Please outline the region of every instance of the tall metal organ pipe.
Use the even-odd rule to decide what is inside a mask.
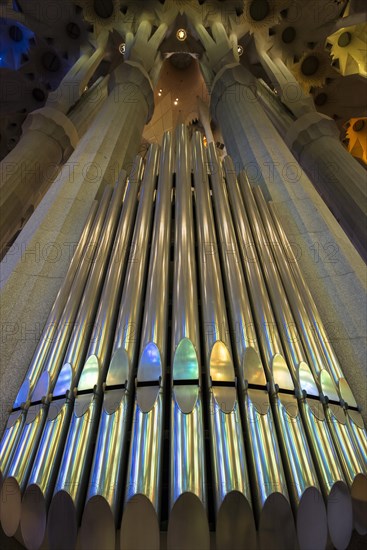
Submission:
[[[205,449],[200,354],[200,328],[199,324],[193,212],[191,184],[191,159],[187,131],[185,125],[179,125],[176,131],[176,157],[174,251],[172,312],[172,346],[171,361],[172,369],[170,443],[170,494],[169,501],[170,511],[167,538],[167,545],[170,550],[198,547],[204,550],[210,548],[209,531],[207,515],[207,489],[205,459]]]
[[[266,366],[265,371],[268,382],[269,396],[263,393],[262,400],[262,414],[266,404],[271,403],[285,472],[288,483],[289,494],[296,520],[298,540],[300,549],[317,548],[325,548],[327,537],[327,521],[325,507],[320,490],[316,472],[299,411],[294,385],[284,358],[282,347],[274,348],[271,342],[267,341],[268,348],[265,352],[264,357],[271,356],[271,363]],[[234,347],[240,385],[245,401],[249,400],[247,395],[254,381],[249,377],[248,364],[254,361],[259,365],[259,376],[263,368],[257,347],[249,347],[248,342],[251,335],[247,334],[247,327],[254,327],[246,286],[241,267],[241,260],[221,170],[214,144],[209,144],[209,151],[212,188],[223,269],[223,277],[226,284],[230,316],[232,320],[232,334],[234,338]],[[275,509],[272,513],[274,523],[280,525],[283,532],[285,524],[275,517],[279,510]],[[269,300],[264,287],[261,296],[254,295],[253,300]],[[252,451],[252,445],[249,437],[248,456]],[[262,318],[267,322],[273,321],[262,314]],[[261,380],[256,380],[257,392]],[[263,545],[269,547],[269,543],[262,541]],[[272,533],[273,542],[277,537]],[[254,493],[258,492],[256,483]],[[277,333],[275,325],[273,334]],[[248,413],[244,411],[245,419]]]
[[[68,304],[78,305],[77,297],[74,297],[74,291],[79,279],[82,279],[84,286],[93,257],[89,250],[90,246],[88,240],[96,242],[106,214],[112,191],[110,187],[107,187],[98,208],[97,214],[93,215],[94,205],[81,236],[83,245],[77,247],[79,267],[71,287],[67,284],[59,294],[46,322],[46,328],[51,325],[50,330],[44,331],[39,344],[36,349],[24,381],[17,395],[0,444],[0,490],[3,479],[9,467],[12,457],[17,445],[30,404],[30,398],[35,389],[31,390],[43,368],[49,348],[57,345],[57,331],[63,330],[64,325],[70,312]],[[65,300],[69,291],[69,296],[63,304],[63,297],[65,290]],[[29,376],[34,377],[31,385]],[[71,264],[75,269],[75,264],[72,260]],[[0,502],[0,517],[1,515],[1,500]]]
[[[19,524],[21,509],[21,496],[25,488],[26,484],[42,432],[52,392],[54,388],[68,342],[71,334],[68,350],[74,339],[79,340],[78,333],[89,329],[80,321],[80,314],[82,310],[83,298],[79,309],[75,326],[73,323],[78,304],[78,297],[84,286],[84,281],[78,281],[76,292],[70,294],[74,296],[76,303],[68,308],[69,300],[63,312],[60,322],[61,323],[68,312],[72,314],[67,322],[73,326],[66,327],[60,325],[60,336],[54,339],[47,355],[42,374],[39,378],[35,389],[31,396],[24,423],[3,482],[0,496],[1,508],[1,522],[5,533],[9,536],[13,536]],[[122,197],[123,186],[119,185],[115,191],[114,198],[107,213],[104,226],[113,223],[113,210]],[[90,260],[84,265],[87,272],[91,261]],[[88,277],[88,281],[95,265],[94,262]],[[94,229],[100,229],[99,222]],[[103,201],[103,212],[105,212],[104,206],[106,201]],[[41,388],[44,393],[40,396]],[[109,191],[106,195],[109,199]]]
[[[307,417],[323,422],[323,435],[328,437],[328,444],[320,457],[327,456],[328,475],[326,476],[315,442],[314,434],[309,433],[309,442],[314,451],[313,455],[318,464],[318,470],[321,472],[324,492],[327,502],[328,524],[330,536],[336,548],[345,548],[349,542],[352,531],[352,504],[348,490],[346,486],[337,446],[331,444],[333,439],[330,435],[330,429],[326,433],[327,418],[324,414],[322,402],[313,403],[313,409],[307,409],[308,414],[318,409],[318,413]],[[297,332],[290,308],[279,277],[258,209],[250,185],[242,172],[239,179],[243,197],[257,249],[260,255],[263,270],[278,318],[283,323],[284,312],[287,312],[287,318],[293,329],[292,339],[289,339],[289,331],[282,330],[283,340],[286,346],[293,346],[295,341],[300,341],[300,337]],[[318,374],[325,372],[320,364],[315,367],[314,361],[322,360],[318,354],[316,343],[311,335],[307,333],[307,337],[302,340],[312,367],[316,382],[322,388],[321,382]],[[309,366],[303,360],[304,354],[298,356],[298,363],[302,365],[303,374]],[[313,387],[311,394],[318,398],[318,393]],[[322,427],[316,420],[313,427]],[[281,302],[283,312],[279,312],[279,302]],[[294,358],[294,352],[289,355]],[[340,516],[340,521],[335,520]],[[318,433],[318,441],[321,433]]]
[[[128,448],[127,434],[130,428],[132,407],[134,394],[134,378],[139,346],[139,337],[149,256],[149,244],[151,236],[158,155],[157,145],[149,149],[147,164],[139,196],[139,203],[131,245],[127,269],[119,309],[118,319],[114,337],[113,349],[107,372],[97,438],[89,480],[81,527],[81,547],[87,549],[115,549],[116,541],[116,530],[120,523],[123,500],[123,490]]]
[[[45,535],[48,508],[51,500],[67,434],[74,402],[74,395],[72,390],[75,385],[78,374],[73,377],[73,372],[70,363],[66,362],[59,376],[63,383],[61,392],[53,392],[52,400],[43,432],[22,502],[21,529],[23,538],[28,549],[32,550],[40,547]],[[95,322],[87,361],[92,361],[91,357],[103,363],[108,355],[113,335],[113,328],[117,311],[120,286],[126,264],[126,257],[132,231],[137,201],[137,192],[139,185],[142,159],[138,157],[135,161],[129,180],[119,224],[117,229],[113,252]],[[102,307],[103,304],[110,304],[109,307]]]
[[[347,422],[348,410],[353,410],[359,415],[356,402],[345,379],[340,377],[338,387],[334,383],[328,371],[320,373],[320,384],[324,397],[328,398],[329,404],[325,401],[324,406],[327,419],[347,482],[352,492],[356,528],[363,533],[367,528],[366,518],[363,523],[363,511],[366,507],[367,496],[361,501],[360,497],[367,486],[366,468],[367,469],[366,455],[360,452],[361,446],[356,439],[360,440],[362,444],[366,441],[366,432],[363,425],[358,427],[358,432]],[[288,261],[280,244],[274,223],[269,210],[260,189],[255,189],[254,193],[264,225],[278,268],[286,289],[289,287],[288,283],[292,276]],[[342,396],[348,397],[349,403],[343,401]],[[305,326],[311,326],[305,321]]]
[[[121,206],[122,199],[125,188],[125,176],[115,187],[106,217],[98,243],[100,248],[94,257],[75,322],[71,328],[71,335],[64,358],[62,351],[67,341],[61,339],[62,345],[49,350],[55,352],[48,355],[43,372],[39,380],[43,385],[45,393],[40,403],[33,400],[33,406],[38,407],[38,414],[31,420],[31,415],[27,415],[24,428],[1,490],[1,500],[6,502],[6,506],[2,507],[1,522],[5,532],[14,535],[20,521],[21,511],[21,496],[25,489],[35,455],[43,430],[51,395],[54,389],[57,378],[63,362],[71,366],[73,380],[83,361],[91,333],[101,287],[107,265],[108,257],[111,248]]]
[[[306,390],[309,398],[314,397],[312,401],[303,399],[303,392],[299,401],[299,405],[309,443],[323,494],[327,504],[329,530],[334,541],[341,540],[339,536],[340,531],[334,520],[341,514],[345,519],[342,541],[349,540],[351,519],[351,505],[343,473],[323,411],[323,405],[318,399],[319,393],[308,365],[302,360],[298,369],[298,375],[296,368],[297,362],[302,359],[304,353],[296,333],[294,338],[290,339],[287,330],[281,332],[287,336],[284,340],[284,348],[287,352],[288,365],[295,365],[290,371],[294,377],[295,387],[299,386],[300,391]],[[270,326],[276,329],[276,325],[272,311],[270,299],[265,300],[265,306],[270,309],[264,310],[260,307],[264,300],[259,300],[259,296],[268,296],[266,287],[261,268],[261,264],[253,238],[250,226],[241,196],[239,185],[236,177],[232,160],[227,156],[224,161],[229,199],[237,235],[244,270],[251,293],[254,316],[258,319],[259,334],[261,333],[260,325]],[[273,330],[273,338],[260,340],[262,344],[269,342],[272,346],[279,341],[278,330]],[[268,322],[264,323],[262,311],[267,311],[265,318]]]
[[[218,549],[235,548],[247,542],[252,547],[256,545],[256,534],[252,509],[250,489],[236,383],[225,303],[213,217],[210,201],[207,170],[203,149],[201,133],[195,132],[192,145],[196,220],[198,248],[199,277],[201,294],[201,314],[204,343],[204,358],[208,398],[208,408],[212,473],[212,483],[214,496],[216,525],[216,545]]]
[[[73,390],[76,394],[73,413],[49,511],[47,526],[49,544],[51,549],[63,547],[74,547],[77,539],[78,529],[82,514],[93,455],[96,434],[102,405],[103,391],[103,384],[108,366],[107,342],[112,342],[109,332],[114,330],[113,318],[117,309],[118,298],[123,280],[116,280],[116,272],[122,277],[124,269],[120,270],[119,266],[124,266],[127,259],[125,235],[120,232],[117,236],[117,242],[110,260],[108,274],[104,287],[96,324],[99,328],[103,321],[106,325],[99,340],[91,340],[87,354],[87,359],[82,369],[79,382],[76,378],[77,387]],[[149,177],[150,189],[153,193],[155,177]],[[120,230],[124,225],[123,219],[120,218]],[[155,159],[153,154],[152,163],[155,169]],[[132,189],[133,196],[137,189]],[[121,253],[124,257],[121,263]]]
[[[309,317],[313,326],[317,332],[319,339],[324,348],[326,359],[334,364],[339,365],[338,370],[340,370],[341,376],[337,381],[338,388],[340,396],[343,402],[349,427],[355,437],[355,442],[359,449],[364,461],[365,466],[367,469],[367,435],[365,426],[357,404],[343,373],[337,357],[333,348],[322,321],[311,293],[305,282],[296,258],[278,218],[274,205],[270,202],[268,206],[274,225],[274,229],[279,237],[275,243],[282,247],[288,263],[290,267],[290,275],[294,278],[305,305],[309,312]]]
[[[120,533],[120,546],[122,550],[134,548],[160,548],[160,516],[164,423],[164,397],[167,360],[167,344],[168,310],[171,207],[173,172],[172,137],[170,132],[165,132],[160,160],[160,171],[158,183],[151,250],[140,345],[140,355],[135,386],[136,386],[131,439],[126,481],[125,500]]]

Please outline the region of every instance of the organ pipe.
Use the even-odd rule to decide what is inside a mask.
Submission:
[[[327,524],[325,506],[321,495],[316,472],[299,411],[294,385],[284,358],[281,345],[277,336],[278,346],[274,349],[271,341],[267,340],[268,350],[265,350],[264,357],[271,356],[271,362],[264,371],[267,378],[271,398],[266,400],[271,403],[284,468],[288,483],[289,494],[296,519],[297,531],[300,548],[319,548],[325,546],[327,538]],[[209,148],[212,188],[221,253],[224,279],[227,283],[229,308],[233,326],[236,330],[232,332],[234,338],[241,388],[245,396],[250,387],[246,376],[248,358],[258,356],[259,374],[262,367],[257,348],[245,346],[249,339],[245,332],[246,328],[254,326],[244,277],[241,268],[241,261],[220,166],[216,154],[215,147],[211,144]],[[269,299],[263,284],[261,294],[252,296],[252,301]],[[274,325],[272,318],[266,318],[266,309],[261,302],[259,306],[263,312],[261,318]],[[273,336],[277,328],[273,325]],[[273,541],[277,538],[272,532]],[[258,323],[261,331],[261,319]],[[252,445],[248,445],[249,453]],[[281,528],[284,532],[284,523]],[[259,286],[263,283],[260,279]]]
[[[105,338],[110,338],[109,331],[114,329],[110,314],[114,304],[110,302],[116,290],[111,292],[110,286],[120,285],[123,270],[119,271],[121,276],[119,281],[115,281],[115,274],[121,264],[119,256],[123,250],[126,236],[120,233],[116,236],[118,240],[110,260],[108,272],[102,295],[101,306],[98,312],[97,327],[101,327],[101,318],[112,324],[101,332],[100,341],[91,340],[87,354],[87,359],[82,368],[80,376],[74,391],[76,395],[73,413],[49,511],[47,527],[49,544],[51,548],[58,548],[60,544],[66,547],[73,547],[76,543],[79,525],[81,520],[93,453],[93,446],[102,404],[102,386],[106,376],[107,363]],[[112,245],[114,232],[107,233]],[[120,230],[124,225],[123,218],[120,217]],[[154,184],[154,178],[150,178],[151,188]]]
[[[150,239],[153,210],[153,196],[156,183],[156,174],[158,155],[158,150],[155,145],[150,150],[142,184],[139,195],[139,202],[131,244],[126,274],[121,298],[111,358],[108,368],[106,381],[104,385],[104,395],[98,430],[97,439],[90,476],[81,528],[81,548],[115,548],[116,539],[115,534],[120,521],[122,506],[123,477],[125,472],[126,458],[128,451],[127,433],[130,426],[133,394],[133,381],[138,348],[138,336],[142,313],[142,307],[149,256],[148,244]]]
[[[169,499],[170,511],[168,530],[168,548],[175,549],[197,546],[205,550],[210,547],[207,513],[207,493],[204,428],[200,355],[200,337],[195,249],[194,226],[191,181],[191,157],[186,127],[180,124],[176,131],[176,157],[174,251],[172,306],[172,343],[171,350],[172,377],[171,398],[170,483],[170,495]]]
[[[66,362],[59,376],[63,381],[63,390],[53,394],[49,413],[23,499],[21,519],[21,529],[23,538],[28,548],[38,548],[42,542],[45,534],[47,514],[53,491],[70,420],[74,400],[73,387],[73,373],[70,363]],[[112,254],[112,259],[110,263],[91,339],[93,343],[89,350],[89,357],[95,357],[103,363],[108,355],[109,343],[113,337],[112,326],[118,305],[119,280],[123,277],[123,272],[126,265],[126,257],[132,230],[137,200],[137,189],[139,185],[139,173],[141,169],[141,159],[138,157],[131,173],[117,230],[117,236]],[[107,303],[111,306],[107,308],[102,306]]]
[[[141,335],[140,354],[135,385],[135,398],[131,439],[125,491],[125,506],[122,519],[120,544],[122,549],[139,548],[160,548],[160,514],[162,471],[164,425],[164,397],[167,360],[166,354],[167,344],[170,237],[171,207],[171,194],[173,173],[172,152],[172,137],[170,132],[165,132],[160,159],[160,171],[157,190],[153,232]],[[136,529],[137,525],[144,525],[144,529]]]
[[[225,303],[213,217],[210,200],[207,170],[200,133],[195,133],[192,146],[195,192],[195,203],[197,230],[199,275],[201,298],[204,347],[204,359],[209,408],[210,444],[212,471],[212,481],[215,505],[216,525],[216,543],[218,548],[236,547],[248,540],[250,546],[254,546],[256,538],[250,489],[235,374],[232,357]]]
[[[294,383],[301,393],[299,404],[301,415],[305,414],[303,423],[317,471],[321,489],[327,504],[328,524],[330,534],[333,542],[342,545],[348,542],[351,532],[351,503],[344,476],[323,411],[323,404],[319,401],[303,400],[303,391],[308,391],[308,397],[319,398],[319,392],[308,365],[302,359],[304,355],[297,333],[293,333],[293,337],[289,339],[289,330],[282,330],[284,347],[287,351],[288,365],[295,365],[290,370],[294,378]],[[242,201],[240,189],[234,170],[232,161],[228,156],[224,162],[230,203],[235,224],[244,269],[251,292],[254,315],[258,320],[259,333],[272,328],[268,338],[261,338],[262,348],[268,345],[270,351],[274,345],[274,351],[281,350],[281,344],[263,275],[267,275],[271,266],[261,261],[252,235],[258,225],[258,218],[252,219],[252,228]],[[334,521],[337,516],[342,517],[344,522],[343,528]],[[274,301],[276,312],[280,306],[279,299]],[[272,292],[280,286],[268,285]],[[299,360],[302,368],[298,367],[298,376],[296,367]],[[292,324],[292,320],[288,312],[288,322]],[[284,296],[281,300],[285,306]],[[279,325],[283,327],[283,320]],[[261,266],[265,267],[263,272]]]

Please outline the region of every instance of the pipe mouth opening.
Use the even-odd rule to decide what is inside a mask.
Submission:
[[[55,494],[51,502],[47,524],[47,530],[50,547],[54,550],[63,550],[75,548],[77,540],[78,529],[76,509],[73,500],[67,491],[61,490]]]
[[[153,505],[145,495],[137,494],[132,497],[126,504],[123,514],[120,533],[120,546],[121,550],[153,550],[159,550],[160,546],[160,529],[157,515]]]
[[[230,548],[256,548],[257,542],[257,536],[253,513],[250,504],[244,495],[238,491],[232,491],[226,495],[218,512],[216,524],[216,546],[218,550],[226,550]]]
[[[17,480],[13,477],[9,477],[4,480],[1,490],[1,524],[5,534],[9,537],[14,536],[18,528],[21,514],[21,491]]]
[[[311,550],[324,549],[327,544],[327,516],[326,509],[323,498],[319,490],[314,487],[308,487],[301,497],[297,513],[297,535],[300,550]]]
[[[105,498],[100,495],[95,495],[86,504],[82,520],[80,536],[82,550],[115,550],[116,536],[116,528],[113,514],[109,505]]]
[[[353,521],[352,500],[348,489],[345,483],[340,480],[333,485],[327,500],[327,510],[328,524],[331,541],[337,550],[344,550],[348,545],[352,534],[353,526]]]
[[[26,547],[29,550],[38,550],[41,546],[45,537],[47,517],[47,511],[45,497],[38,485],[34,484],[28,486],[24,494],[22,502],[20,523],[22,536]]]
[[[199,548],[205,550],[210,548],[210,538],[208,521],[205,509],[200,499],[193,493],[189,492],[185,492],[177,499],[172,508],[169,519],[167,538],[167,547],[173,550],[189,550],[193,548]]]
[[[259,528],[259,545],[262,550],[278,550],[281,548],[297,548],[297,536],[292,511],[289,502],[283,494],[276,492],[270,495],[266,500],[260,515]]]
[[[359,535],[363,536],[367,534],[367,477],[365,474],[359,473],[355,478],[352,484],[351,491],[353,511],[354,522],[354,526]]]

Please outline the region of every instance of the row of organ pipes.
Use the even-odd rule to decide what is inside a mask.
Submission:
[[[1,524],[7,536],[17,536],[29,550],[42,548],[100,550],[144,550],[161,548],[164,530],[168,549],[285,549],[318,550],[331,544],[338,549],[347,548],[354,527],[362,535],[367,533],[367,439],[362,417],[273,205],[265,203],[260,187],[252,190],[243,172],[237,177],[230,156],[220,163],[213,143],[204,149],[202,135],[196,131],[190,142],[185,125],[178,126],[174,135],[166,131],[160,152],[157,144],[151,144],[145,166],[138,156],[128,179],[123,171],[113,190],[107,186],[99,203],[95,201],[16,400],[0,444]]]

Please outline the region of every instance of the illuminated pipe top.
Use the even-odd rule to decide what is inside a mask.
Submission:
[[[155,187],[158,161],[158,145],[151,143],[148,153],[148,157],[142,185],[139,196],[139,207],[130,249],[128,268],[125,279],[118,317],[113,346],[112,357],[120,349],[124,349],[127,354],[130,366],[129,379],[133,381],[135,365],[133,361],[139,344],[138,336],[141,325],[142,314],[140,304],[135,296],[143,296],[148,257],[146,244],[150,234],[153,204],[153,191]]]

